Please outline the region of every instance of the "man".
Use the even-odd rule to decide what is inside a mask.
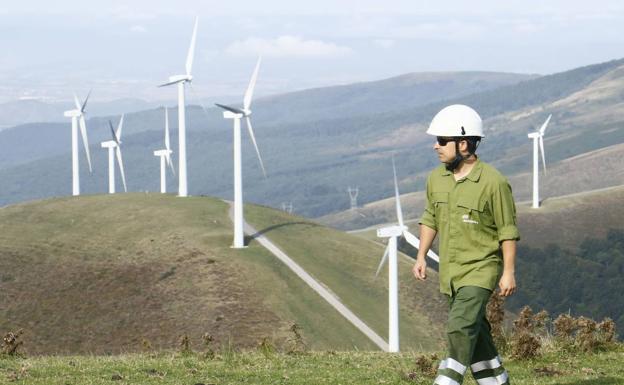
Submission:
[[[442,164],[431,172],[427,181],[427,204],[420,222],[420,240],[421,244],[413,270],[415,277],[420,280],[426,280],[426,254],[438,233],[440,234],[440,263],[439,267],[440,289],[449,299],[449,314],[447,330],[448,357],[441,361],[434,384],[445,385],[460,385],[466,372],[469,368],[479,385],[498,385],[509,384],[508,374],[503,367],[492,339],[489,324],[486,318],[486,306],[497,282],[502,296],[510,296],[516,289],[514,269],[516,249],[516,242],[519,238],[516,222],[515,206],[510,186],[506,179],[493,167],[480,161],[475,152],[484,135],[481,117],[470,107],[462,105],[452,105],[443,109],[433,118],[427,133],[437,137],[434,147]]]

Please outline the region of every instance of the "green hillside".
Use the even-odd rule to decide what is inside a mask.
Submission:
[[[9,383],[40,385],[64,385],[68,383],[79,385],[105,385],[116,383],[179,385],[184,384],[232,384],[251,383],[261,385],[288,384],[297,385],[323,384],[364,385],[392,384],[401,385],[430,385],[435,377],[430,373],[423,373],[423,367],[418,365],[417,359],[421,357],[412,353],[389,354],[369,352],[323,352],[292,355],[256,352],[227,352],[210,360],[199,354],[137,354],[106,357],[99,356],[39,357],[20,359],[0,359],[0,381],[5,380]],[[624,381],[621,363],[624,356],[624,348],[620,346],[609,351],[596,353],[568,352],[550,353],[537,359],[525,360],[502,358],[514,385],[621,385]],[[469,373],[464,384],[476,385]]]
[[[231,343],[237,347],[255,346],[265,337],[279,345],[289,336],[292,323],[300,325],[306,342],[311,349],[356,349],[375,350],[375,346],[254,240],[245,250],[231,249],[231,223],[227,215],[228,205],[220,200],[204,197],[179,198],[169,195],[134,193],[55,199],[9,206],[0,210],[0,279],[3,299],[0,308],[0,331],[24,329],[28,353],[113,353],[139,351],[146,342],[156,349],[176,347],[184,333],[196,342],[205,332],[214,335],[216,346]],[[372,276],[383,250],[381,246],[266,208],[247,206],[249,220],[273,239],[338,296],[350,308],[382,336],[386,336],[387,298],[385,279],[372,280]],[[431,350],[440,348],[442,319],[445,307],[439,297],[425,298],[428,293],[436,294],[436,284],[422,285],[405,276],[411,266],[406,260],[402,265],[401,340],[403,348]]]

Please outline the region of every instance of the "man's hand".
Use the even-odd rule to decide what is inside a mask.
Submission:
[[[507,297],[513,294],[516,290],[516,284],[515,277],[513,273],[506,273],[504,272],[499,282],[500,296]]]
[[[427,266],[425,258],[422,258],[418,257],[416,262],[412,270],[415,277],[420,280],[424,281],[426,278],[426,268]]]

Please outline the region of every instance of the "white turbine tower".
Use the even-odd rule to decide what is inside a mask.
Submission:
[[[187,178],[186,145],[185,109],[185,83],[193,81],[191,73],[195,47],[198,22],[198,18],[196,18],[190,45],[187,56],[185,68],[187,73],[183,75],[175,75],[170,77],[168,82],[159,86],[160,87],[178,84],[178,109],[179,147],[179,184],[178,195],[182,197],[188,196]]]
[[[109,119],[109,124],[111,131],[113,140],[107,141],[101,143],[102,148],[108,148],[109,177],[109,194],[115,194],[115,157],[117,159],[122,179],[124,190],[124,192],[127,192],[127,188],[126,183],[122,157],[120,148],[121,142],[121,137],[124,115],[122,114],[116,132],[114,129],[111,121]]]
[[[420,245],[419,239],[408,231],[408,227],[404,225],[397,180],[395,164],[393,159],[393,167],[395,191],[395,202],[398,225],[388,226],[377,230],[377,236],[381,238],[388,238],[388,243],[381,261],[376,272],[377,277],[387,259],[389,259],[389,337],[388,341],[389,352],[399,352],[399,315],[398,292],[398,238],[403,235],[407,242],[418,249]],[[430,250],[427,255],[432,259],[439,263],[439,257]]]
[[[546,172],[545,158],[544,149],[543,137],[547,126],[553,114],[550,114],[539,130],[528,134],[529,138],[533,139],[533,193],[532,208],[540,208],[539,191],[539,168],[538,164],[539,162],[538,149],[538,145],[541,153],[541,157],[543,162],[544,172]]]
[[[90,91],[81,106],[76,95],[74,93],[74,100],[76,109],[67,111],[64,112],[64,116],[72,118],[72,194],[76,196],[80,195],[79,165],[78,150],[78,136],[77,132],[79,123],[83,143],[85,150],[89,167],[90,174],[92,171],[86,127],[85,118],[85,110],[91,91]]]
[[[250,107],[261,61],[261,58],[259,58],[244,97],[242,109],[237,108],[220,104],[215,104],[224,110],[223,115],[225,119],[233,119],[234,123],[234,138],[233,142],[234,152],[234,237],[233,248],[244,248],[243,218],[242,183],[241,156],[241,119],[245,118],[248,131],[256,151],[260,164],[263,173],[266,179],[266,173],[253,131],[250,118],[251,112]]]
[[[166,193],[166,165],[169,165],[173,174],[175,175],[175,171],[171,159],[171,155],[172,151],[170,148],[169,125],[168,122],[168,111],[165,107],[165,149],[158,150],[154,151],[154,155],[160,157],[160,164],[161,186],[161,193]]]

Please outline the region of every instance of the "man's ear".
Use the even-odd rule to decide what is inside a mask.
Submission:
[[[468,151],[468,143],[466,139],[460,139],[459,142],[459,147],[460,153],[464,153]]]

